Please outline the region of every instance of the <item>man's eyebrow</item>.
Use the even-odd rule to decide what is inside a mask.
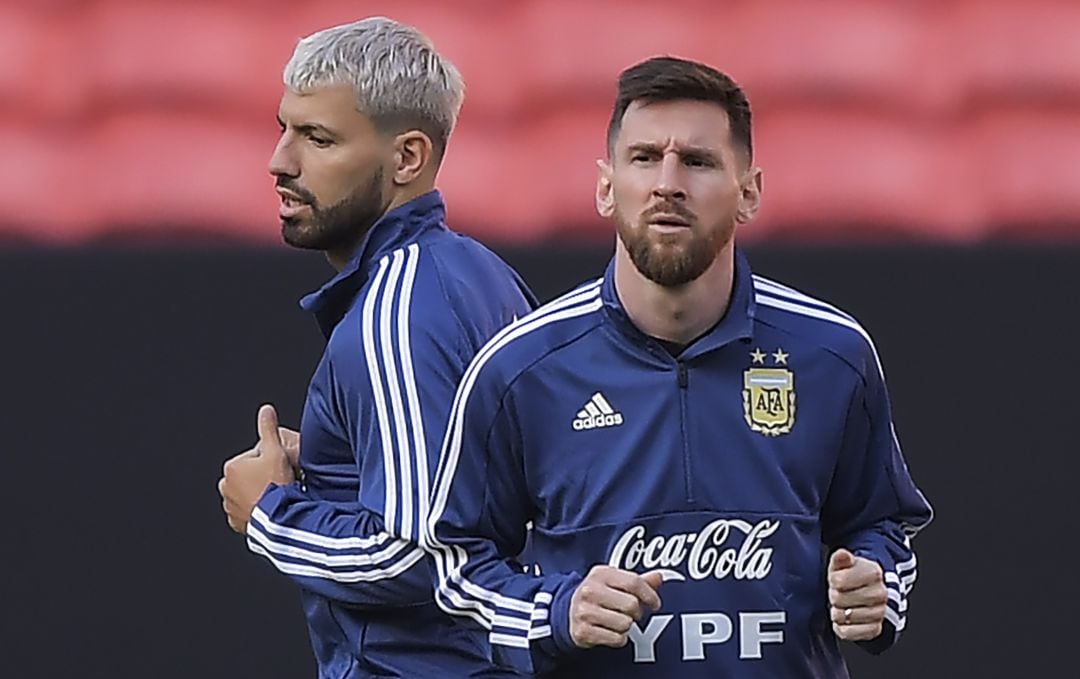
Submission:
[[[327,127],[318,123],[308,122],[293,125],[293,128],[302,133],[309,133],[314,132],[337,138],[339,136],[334,131]],[[277,120],[282,127],[286,126],[284,120],[278,115]]]
[[[652,142],[636,142],[628,145],[627,150],[631,152],[642,151],[657,152],[663,149],[659,144]]]
[[[696,158],[708,160],[718,163],[722,163],[722,155],[718,153],[710,147],[693,145],[681,145],[676,148],[676,152],[680,157],[687,158]],[[636,142],[628,145],[627,151],[631,153],[645,152],[654,153],[662,152],[664,147],[660,144],[653,142]]]

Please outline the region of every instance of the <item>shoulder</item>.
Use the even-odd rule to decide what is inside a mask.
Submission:
[[[518,281],[517,274],[501,257],[479,242],[470,237],[448,229],[443,229],[432,233],[419,244],[430,266],[450,282],[464,282],[497,280],[501,282]]]
[[[756,322],[769,326],[791,337],[793,341],[812,347],[817,347],[837,357],[859,374],[862,379],[881,374],[881,367],[876,348],[870,334],[853,316],[831,304],[783,284],[755,274],[753,278],[756,313]]]
[[[466,374],[466,380],[476,380],[496,389],[505,389],[522,374],[548,356],[573,343],[601,325],[603,304],[600,294],[600,279],[584,284],[515,321],[498,332],[479,350]]]

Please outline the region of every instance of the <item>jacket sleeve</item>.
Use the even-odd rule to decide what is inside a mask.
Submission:
[[[872,345],[867,344],[863,358],[863,379],[857,384],[850,402],[840,455],[823,512],[823,538],[830,551],[843,547],[857,555],[878,562],[882,568],[888,595],[885,624],[882,635],[872,641],[859,643],[863,648],[875,654],[884,651],[896,642],[907,623],[908,596],[916,580],[916,556],[910,541],[932,518],[932,509],[911,478],[894,430],[889,401],[879,361]]]
[[[399,606],[431,601],[433,575],[430,562],[419,545],[419,533],[428,510],[430,484],[455,388],[466,362],[460,323],[444,308],[444,298],[428,272],[416,270],[420,254],[413,245],[383,259],[361,304],[359,315],[349,314],[336,329],[327,352],[328,389],[323,393],[310,392],[308,409],[317,409],[319,418],[338,423],[355,457],[360,483],[355,503],[328,502],[311,497],[300,484],[270,488],[261,499],[249,523],[248,546],[306,589],[331,600],[365,606]]]
[[[574,649],[568,630],[570,598],[583,577],[576,573],[537,574],[524,568],[511,558],[521,552],[534,507],[523,468],[521,442],[512,401],[497,378],[482,368],[490,345],[475,360],[460,385],[442,450],[426,544],[435,557],[437,580],[436,602],[445,611],[488,629],[493,664],[525,674],[542,673],[555,669],[560,658]]]

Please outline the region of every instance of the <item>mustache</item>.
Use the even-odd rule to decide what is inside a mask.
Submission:
[[[279,176],[275,183],[276,187],[285,189],[297,195],[301,201],[313,205],[316,201],[315,196],[309,191],[297,184],[288,178]]]
[[[677,216],[691,222],[696,221],[696,215],[690,210],[679,203],[664,201],[655,204],[644,211],[641,216],[642,220],[646,221],[659,214],[668,214]]]

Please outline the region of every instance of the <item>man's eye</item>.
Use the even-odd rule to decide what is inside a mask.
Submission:
[[[646,162],[652,159],[650,155],[644,154],[636,154],[630,159],[634,162]]]
[[[332,143],[330,140],[319,137],[313,136],[308,136],[312,143],[318,147],[323,148],[330,146]]]

